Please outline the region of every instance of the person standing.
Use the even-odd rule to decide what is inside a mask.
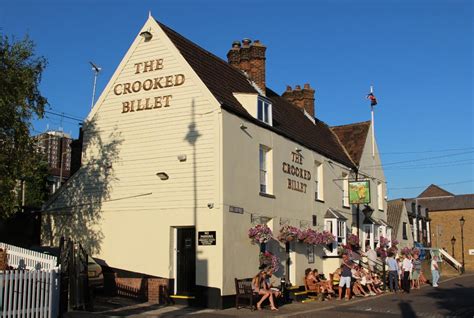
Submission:
[[[395,260],[393,252],[389,252],[387,260],[386,260],[389,271],[389,288],[391,292],[397,292],[398,290],[398,283],[399,269],[398,262]]]
[[[432,286],[434,287],[438,287],[439,274],[438,257],[439,256],[435,255],[432,260],[431,263],[432,281]]]
[[[342,290],[345,285],[346,287],[346,291],[345,296],[348,301],[351,297],[351,288],[352,272],[352,268],[354,267],[352,262],[349,258],[347,254],[343,254],[342,259],[341,271],[342,270],[340,281],[339,284],[339,298],[337,299],[341,300],[342,298]]]
[[[412,289],[419,289],[420,287],[420,277],[422,265],[421,261],[419,258],[419,254],[415,253],[413,256],[413,260],[412,265],[413,263],[412,278]]]
[[[366,247],[366,251],[365,255],[367,256],[368,261],[368,265],[371,272],[373,272],[376,263],[377,255],[376,251],[373,249],[372,249],[370,245],[367,245]]]
[[[412,266],[411,255],[407,253],[404,257],[402,264],[402,271],[403,275],[402,282],[402,288],[406,293],[410,293],[410,274],[412,270]]]

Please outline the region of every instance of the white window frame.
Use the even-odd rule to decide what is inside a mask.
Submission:
[[[346,225],[346,221],[337,220],[337,228],[336,237],[338,244],[346,244],[346,232],[347,234]]]
[[[349,174],[344,172],[342,174],[343,183],[342,190],[342,206],[346,208],[350,207],[349,202],[349,183],[348,185],[349,179]]]
[[[372,249],[373,247],[374,249],[373,225],[369,224],[364,224],[363,227],[363,248],[362,246],[363,251],[366,251],[366,246],[368,242]]]
[[[324,168],[323,163],[316,161],[315,162],[315,200],[320,201],[324,201]]]
[[[272,167],[271,152],[271,148],[264,145],[259,145],[259,185],[260,183],[259,189],[260,193],[271,194],[273,190],[272,185]]]
[[[272,125],[272,105],[269,101],[262,98],[258,98],[257,103],[257,119],[267,124]]]
[[[377,191],[378,209],[379,211],[383,211],[384,210],[383,197],[383,185],[382,183],[378,181],[377,184]]]
[[[347,232],[346,226],[346,221],[341,220],[334,218],[324,218],[324,230],[329,232],[334,235],[336,239],[332,246],[332,253],[329,249],[325,248],[326,254],[331,256],[333,255],[337,255],[337,248],[339,245],[346,244]]]

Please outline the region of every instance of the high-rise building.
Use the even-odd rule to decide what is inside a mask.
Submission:
[[[62,182],[68,179],[71,173],[71,147],[70,147],[72,140],[70,135],[61,131],[48,131],[38,135],[34,138],[36,138],[39,151],[45,154],[47,159],[50,177],[49,178],[52,188],[52,192],[55,192]]]

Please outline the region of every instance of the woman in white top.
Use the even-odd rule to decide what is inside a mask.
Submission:
[[[402,284],[402,288],[406,293],[410,293],[410,286],[411,284],[409,279],[412,268],[411,254],[406,254],[408,255],[404,255],[404,258],[402,264],[402,272],[403,277]]]

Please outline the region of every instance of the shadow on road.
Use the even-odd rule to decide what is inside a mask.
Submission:
[[[434,289],[426,294],[426,296],[431,297],[437,299],[436,304],[439,310],[444,310],[448,311],[452,315],[464,317],[472,317],[474,314],[474,304],[473,300],[472,295],[474,295],[474,287],[465,287],[461,284],[457,283],[453,285],[457,287],[449,288],[440,288]]]
[[[415,312],[410,303],[413,301],[402,301],[397,305],[399,305],[401,312],[403,318],[412,318],[417,317]]]

